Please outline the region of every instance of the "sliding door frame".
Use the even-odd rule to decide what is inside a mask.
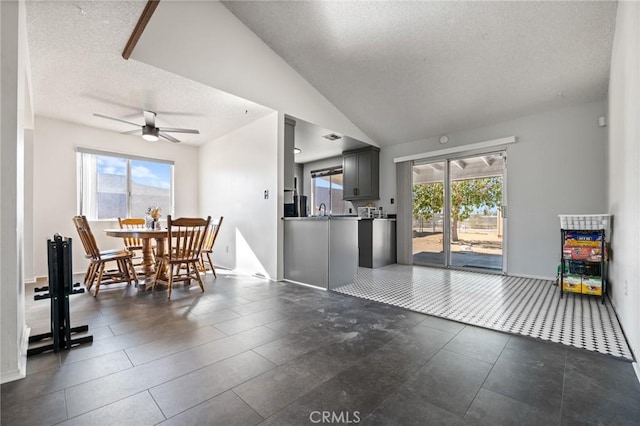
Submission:
[[[444,211],[443,228],[443,239],[444,265],[432,264],[424,265],[449,269],[475,271],[497,274],[507,275],[507,244],[508,222],[507,177],[507,147],[496,147],[477,150],[464,151],[421,159],[416,159],[411,162],[412,167],[416,165],[427,164],[442,162],[444,165],[444,200],[443,207]],[[450,170],[452,161],[461,160],[466,158],[500,154],[503,160],[502,181],[502,204],[498,212],[502,217],[502,266],[501,270],[494,270],[460,266],[452,266],[451,239],[451,193]],[[413,186],[413,179],[411,183]]]

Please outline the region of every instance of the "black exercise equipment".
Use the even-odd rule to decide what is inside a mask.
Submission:
[[[71,327],[70,323],[69,300],[69,295],[82,293],[86,292],[78,283],[72,284],[72,238],[63,238],[57,233],[53,240],[47,239],[49,285],[44,287],[37,287],[33,290],[37,293],[48,291],[48,294],[34,295],[34,300],[51,299],[51,332],[32,336],[29,337],[29,344],[51,338],[53,343],[28,349],[27,356],[33,355],[52,350],[57,353],[62,349],[69,349],[83,343],[89,343],[93,341],[93,335],[72,339],[70,334],[88,331],[88,325],[76,327]]]

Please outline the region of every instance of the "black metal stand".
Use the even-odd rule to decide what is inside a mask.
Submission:
[[[84,343],[89,343],[93,341],[93,336],[88,336],[72,339],[70,334],[88,331],[88,325],[70,327],[69,295],[74,294],[85,293],[85,289],[74,289],[80,286],[80,283],[72,284],[72,238],[63,239],[60,235],[56,234],[53,241],[47,239],[49,286],[34,288],[35,293],[48,291],[48,294],[34,296],[34,300],[51,299],[51,332],[28,337],[30,343],[38,342],[47,339],[52,339],[52,343],[28,349],[27,356],[33,355],[52,350],[57,353],[62,349],[70,349],[74,346]]]

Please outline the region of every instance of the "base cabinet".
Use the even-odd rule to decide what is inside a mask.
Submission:
[[[358,223],[359,267],[376,268],[397,262],[396,249],[396,221],[392,219],[361,219]]]

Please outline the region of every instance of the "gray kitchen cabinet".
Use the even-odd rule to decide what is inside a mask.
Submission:
[[[343,152],[343,199],[351,201],[354,200],[368,200],[379,199],[379,148],[373,147],[369,147],[361,149]]]

